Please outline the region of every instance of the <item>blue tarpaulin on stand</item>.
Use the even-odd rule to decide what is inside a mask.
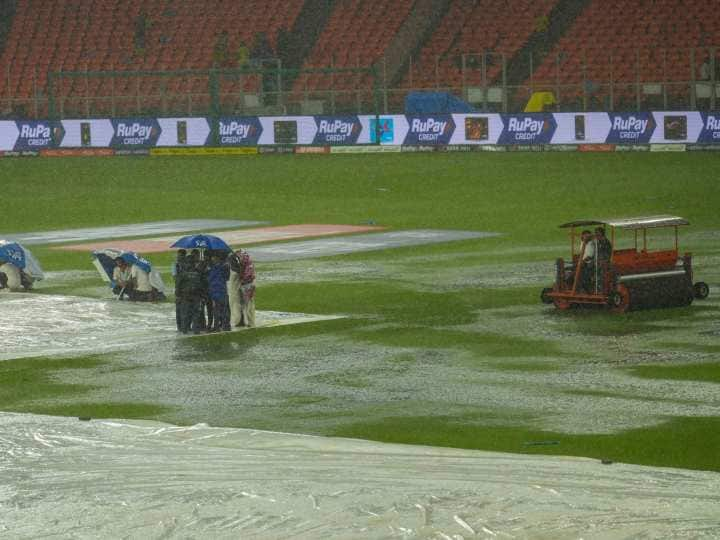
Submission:
[[[477,111],[466,102],[447,92],[411,92],[406,96],[405,103],[405,112],[408,114],[428,114],[451,113],[471,113]]]

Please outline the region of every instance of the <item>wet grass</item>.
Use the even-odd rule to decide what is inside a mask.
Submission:
[[[714,154],[639,154],[628,156],[617,154],[514,153],[510,154],[476,153],[354,156],[324,156],[313,160],[297,156],[266,156],[254,158],[217,157],[193,159],[116,157],[112,159],[70,158],[59,160],[1,160],[0,165],[6,211],[0,219],[0,233],[23,231],[30,222],[36,230],[142,222],[147,220],[148,201],[152,201],[153,219],[216,218],[268,220],[276,224],[303,223],[358,223],[370,221],[395,227],[431,227],[499,231],[528,244],[559,241],[555,226],[569,219],[566,206],[556,204],[558,193],[566,200],[574,201],[572,215],[647,215],[670,212],[693,217],[695,226],[713,226],[717,219],[713,202],[720,199],[716,178],[720,176],[720,160]]]
[[[57,374],[71,370],[91,373],[96,370],[112,369],[112,363],[106,358],[95,356],[84,357],[16,360],[4,362],[0,362],[0,410],[26,413],[101,418],[137,418],[154,419],[169,411],[169,408],[151,403],[132,403],[84,402],[84,397],[94,390],[99,388],[95,385],[57,382]]]
[[[304,395],[300,394],[298,395],[287,396],[286,399],[288,403],[297,406],[308,405],[320,403],[327,401],[328,398],[311,395]]]
[[[697,405],[701,405],[705,402],[698,400],[690,400],[674,399],[671,397],[665,397],[653,396],[645,397],[632,394],[627,394],[598,390],[570,390],[563,393],[573,396],[584,396],[600,398],[616,399],[630,401],[640,401],[664,403]]]
[[[182,340],[167,355],[167,385],[183,383],[194,392],[186,405],[168,408],[161,390],[112,399],[113,389],[98,383],[114,373],[142,378],[157,367],[158,349],[148,346],[124,355],[63,359],[37,359],[0,362],[0,410],[92,417],[153,418],[184,424],[205,421],[221,425],[357,437],[412,444],[426,444],[513,452],[574,455],[655,465],[719,470],[720,419],[676,416],[656,426],[604,435],[574,435],[532,429],[559,411],[531,411],[518,407],[495,408],[454,395],[459,376],[478,383],[500,373],[498,385],[516,385],[519,400],[527,389],[567,395],[574,371],[594,362],[642,379],[720,382],[718,363],[690,364],[681,353],[718,354],[718,346],[696,342],[697,334],[717,335],[718,304],[710,302],[686,308],[615,315],[596,310],[558,311],[539,305],[539,287],[523,285],[483,287],[472,284],[487,271],[512,274],[516,265],[545,261],[547,283],[552,282],[554,258],[567,255],[566,236],[556,225],[577,217],[675,213],[690,218],[694,231],[713,233],[720,228],[716,206],[720,196],[720,154],[503,154],[498,153],[406,155],[179,159],[77,158],[37,160],[0,160],[4,204],[0,219],[0,234],[186,218],[221,218],[269,221],[276,225],[300,223],[365,223],[369,221],[391,228],[449,228],[503,233],[501,237],[355,254],[310,262],[259,264],[258,309],[352,316],[347,319]],[[272,367],[272,355],[262,359],[269,367],[298,373],[290,391],[274,388],[270,379],[247,404],[234,401],[245,391],[243,376],[262,365],[245,366],[257,348],[272,352],[272,346],[284,352],[283,365]],[[367,369],[344,367],[341,356],[319,374],[306,375],[302,369],[326,343],[384,351],[385,364]],[[73,253],[40,246],[32,249],[46,270],[93,270],[88,253]],[[336,260],[380,269],[376,274],[359,272],[340,280],[318,279],[313,267]],[[213,407],[197,407],[219,390],[213,386],[195,387],[197,375],[208,373],[218,380],[236,376],[237,387],[223,388],[229,397]],[[48,282],[42,292],[94,296],[102,287],[98,280],[84,279],[57,285]],[[703,257],[717,252],[717,236],[694,237],[684,247]],[[297,272],[296,283],[262,283],[262,276],[278,267]],[[417,377],[413,388],[385,387],[384,376]],[[655,364],[624,368],[628,356],[647,352]],[[421,379],[428,365],[448,367],[449,378]],[[579,397],[627,399],[621,392],[577,391]],[[719,278],[714,266],[696,267],[698,277],[714,284]],[[168,267],[172,253],[151,255],[154,265]],[[553,373],[564,387],[541,382]],[[432,402],[428,391],[436,389],[445,401]],[[379,388],[385,395],[368,398],[364,395]]]
[[[649,428],[632,430],[610,435],[573,435],[497,425],[488,426],[478,425],[452,417],[434,417],[391,417],[344,426],[334,431],[332,435],[396,443],[451,447],[531,454],[582,456],[612,461],[647,465],[677,467],[700,470],[720,470],[720,453],[709,450],[720,448],[720,418],[674,418],[661,425]]]
[[[704,353],[710,355],[720,355],[720,344],[685,343],[675,342],[663,342],[658,345],[669,350],[687,351],[691,352]]]
[[[519,372],[527,373],[530,372],[549,372],[561,370],[561,366],[558,362],[536,361],[521,361],[504,359],[503,361],[490,362],[490,367],[494,370],[498,371]]]
[[[25,412],[37,414],[72,417],[77,417],[81,419],[140,419],[162,421],[171,409],[151,403],[139,403],[135,402],[129,403],[85,402],[57,404],[41,403],[29,405],[15,412]]]
[[[639,366],[631,369],[630,372],[637,377],[648,379],[694,381],[720,383],[720,362],[711,362],[713,363],[673,365],[672,366],[664,365],[651,365]],[[718,390],[718,402],[720,402],[720,387]]]
[[[294,283],[263,286],[263,307],[269,309],[327,314],[344,313],[380,317],[393,322],[434,326],[443,326],[467,324],[475,321],[477,309],[527,304],[530,299],[534,300],[535,289],[492,289],[480,290],[467,288],[453,292],[418,291],[406,287],[401,282],[359,281],[348,283],[326,282]]]
[[[544,356],[556,358],[564,355],[561,349],[555,342],[487,333],[458,331],[420,327],[399,327],[397,328],[358,332],[351,334],[354,340],[361,341],[393,347],[418,347],[426,349],[459,349],[472,352],[477,358],[492,357],[496,358],[513,357],[540,357]]]
[[[100,357],[80,357],[78,358],[48,359],[41,361],[31,359],[0,362],[0,410],[13,410],[31,412],[25,408],[30,403],[50,398],[55,399],[66,397],[80,396],[95,388],[90,384],[66,384],[57,382],[53,376],[61,370],[74,369],[91,370],[108,362]]]

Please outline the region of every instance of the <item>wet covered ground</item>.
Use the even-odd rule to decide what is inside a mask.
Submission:
[[[384,283],[418,294],[479,290],[506,296],[476,307],[464,321],[426,326],[421,342],[403,321],[380,315],[349,314],[343,323],[299,314],[259,313],[260,324],[319,321],[318,332],[272,333],[262,329],[238,332],[227,339],[179,337],[175,331],[173,304],[135,304],[111,300],[100,284],[88,286],[92,271],[51,273],[33,294],[0,295],[0,319],[4,320],[1,359],[104,353],[108,363],[84,369],[65,369],[52,373],[58,383],[93,385],[71,399],[73,403],[152,403],[164,408],[157,418],[186,428],[139,421],[99,421],[0,413],[0,472],[7,481],[0,486],[1,532],[28,537],[48,535],[148,538],[183,537],[416,538],[715,538],[720,530],[717,473],[600,463],[596,460],[529,456],[410,446],[215,427],[232,425],[302,433],[329,433],[358,420],[393,417],[457,418],[467,426],[518,426],[569,434],[606,434],[659,425],[673,418],[720,417],[720,395],[715,382],[638,377],[634,370],[647,365],[678,366],[717,362],[720,302],[717,294],[688,308],[636,313],[619,317],[593,311],[557,312],[550,307],[505,299],[546,286],[553,264],[536,260],[532,247],[481,252],[423,253],[262,263],[262,285]],[[720,253],[709,248],[696,262],[697,273],[716,291],[720,282]],[[51,284],[74,288],[83,296],[41,294]]]
[[[530,456],[399,445],[202,426],[178,427],[143,421],[101,421],[0,413],[0,510],[0,535],[16,538],[50,537],[159,539],[164,538],[424,538],[428,539],[499,538],[575,539],[580,538],[716,538],[719,530],[720,476],[712,473],[605,463],[587,459]]]
[[[0,360],[32,356],[112,352],[110,367],[58,371],[55,375],[59,382],[72,384],[90,381],[98,388],[75,398],[76,402],[153,402],[172,411],[159,418],[172,423],[206,422],[218,426],[239,425],[317,434],[336,429],[357,418],[439,416],[469,417],[469,422],[509,423],[562,433],[601,434],[659,425],[674,417],[720,417],[720,395],[714,382],[637,377],[632,369],[649,364],[668,366],[717,362],[720,327],[720,298],[715,295],[688,308],[650,311],[619,317],[594,311],[562,313],[543,305],[479,306],[463,324],[440,324],[426,330],[422,343],[401,323],[376,316],[350,315],[349,320],[362,323],[350,329],[266,336],[260,330],[241,333],[230,341],[203,337],[187,340],[177,337],[172,303],[153,305],[57,295],[0,295],[0,316],[5,322]],[[476,253],[457,252],[449,255],[412,255],[366,260],[321,259],[265,264],[262,268],[262,284],[318,284],[349,283],[361,276],[364,282],[392,282],[417,292],[474,288],[491,291],[531,285],[540,289],[547,281],[547,262],[484,263]],[[340,314],[320,316],[259,311],[259,326],[330,320]],[[720,280],[718,256],[699,257],[698,270],[713,288]],[[49,274],[48,283],[86,279],[92,272]],[[482,255],[505,258],[506,252]],[[432,270],[442,263],[442,273]]]

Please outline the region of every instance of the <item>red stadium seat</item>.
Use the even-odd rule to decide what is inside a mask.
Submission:
[[[303,0],[244,0],[241,4],[234,0],[215,0],[206,6],[187,0],[173,2],[174,16],[166,16],[167,0],[73,0],[73,2],[19,2],[7,40],[7,44],[0,57],[0,79],[5,79],[10,66],[10,86],[26,96],[33,92],[33,79],[36,69],[40,71],[37,78],[43,85],[37,90],[44,94],[48,71],[67,70],[151,69],[168,70],[211,67],[213,48],[220,31],[226,30],[230,33],[228,52],[231,58],[242,40],[250,47],[256,32],[267,32],[271,44],[276,45],[278,29],[292,27],[304,4]],[[136,53],[133,43],[136,21],[143,10],[151,24],[146,31],[144,55]],[[128,81],[118,76],[116,87],[127,87]],[[42,36],[42,39],[27,40],[27,36]],[[8,87],[6,81],[0,81],[3,91]]]
[[[551,82],[556,77],[555,60],[557,54],[563,53],[574,68],[563,69],[560,73],[561,83],[574,82],[578,77],[578,66],[582,64],[583,50],[587,55],[587,79],[595,81],[608,81],[611,64],[614,81],[636,83],[636,51],[640,49],[640,81],[686,81],[691,78],[688,48],[720,43],[720,11],[712,8],[713,3],[708,1],[684,2],[680,10],[676,2],[669,3],[658,0],[636,0],[632,3],[621,0],[594,0],[575,21],[564,37],[535,71],[533,77],[536,82]],[[700,25],[714,30],[705,37],[707,44],[700,37]],[[683,50],[671,49],[677,46]]]

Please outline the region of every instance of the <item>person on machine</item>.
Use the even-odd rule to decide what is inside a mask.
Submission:
[[[605,234],[605,230],[604,227],[595,227],[595,241],[597,252],[597,256],[598,278],[599,288],[604,288],[605,282],[605,276],[608,270],[613,249],[612,244]]]
[[[597,250],[596,241],[592,234],[589,230],[584,230],[581,234],[582,247],[581,252],[581,259],[582,263],[580,287],[584,292],[589,293],[595,292],[595,286],[597,283]]]

